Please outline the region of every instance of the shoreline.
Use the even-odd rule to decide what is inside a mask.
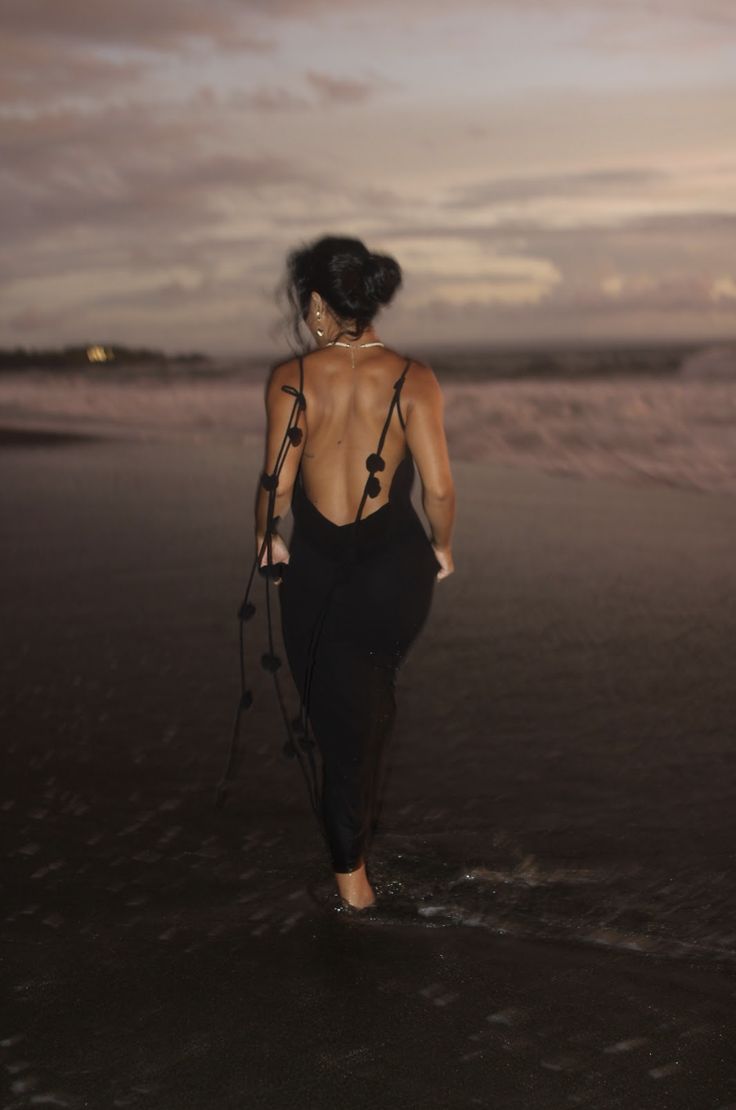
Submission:
[[[566,477],[610,479],[631,487],[648,485],[736,494],[736,384],[719,381],[637,379],[608,381],[502,381],[444,384],[445,416],[451,459],[500,465]],[[218,383],[110,382],[95,380],[60,383],[47,374],[34,382],[0,381],[0,425],[20,444],[22,434],[60,434],[145,442],[243,442],[264,432],[263,384],[230,380]]]

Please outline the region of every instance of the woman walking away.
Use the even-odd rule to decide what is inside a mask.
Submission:
[[[366,869],[366,856],[374,817],[379,763],[395,712],[395,675],[428,615],[435,582],[454,572],[451,544],[455,498],[444,429],[441,391],[432,369],[385,346],[372,326],[379,308],[388,304],[402,281],[397,261],[371,252],[357,239],[326,237],[289,254],[287,277],[296,328],[305,323],[314,341],[314,349],[275,368],[268,387],[265,467],[256,507],[256,543],[262,564],[279,564],[282,629],[290,668],[300,695],[304,717],[318,745],[322,762],[321,814],[342,907],[360,910],[376,903]],[[430,528],[429,537],[410,500],[415,464],[421,480],[423,508]],[[276,526],[291,507],[294,525],[288,549]],[[279,453],[291,419],[289,451]]]

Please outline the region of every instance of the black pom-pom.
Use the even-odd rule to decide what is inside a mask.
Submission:
[[[371,453],[366,460],[366,467],[371,474],[385,470],[385,461],[378,453]]]
[[[380,481],[372,473],[366,484],[367,496],[374,499],[380,493],[381,487]]]
[[[241,696],[239,706],[241,710],[247,710],[253,705],[253,698],[252,691],[246,689]]]
[[[271,673],[276,673],[282,665],[282,661],[277,655],[270,653],[264,653],[261,658],[261,664],[263,669]]]
[[[276,473],[272,474],[266,474],[264,473],[261,478],[261,485],[265,490],[269,491],[276,490],[278,483],[278,476]]]
[[[261,577],[276,580],[282,578],[286,564],[282,562],[272,564],[265,564],[258,567],[258,572]]]
[[[293,446],[297,446],[301,443],[303,436],[303,432],[301,428],[295,427],[288,428],[288,438]]]
[[[256,611],[255,605],[248,601],[244,601],[238,611],[238,617],[242,622],[246,622],[252,618]]]

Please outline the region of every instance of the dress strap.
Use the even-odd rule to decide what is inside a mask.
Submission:
[[[367,457],[365,465],[369,473],[364,488],[354,523],[357,525],[361,518],[368,497],[375,498],[381,490],[380,480],[375,475],[385,469],[385,461],[382,456],[382,452],[394,410],[397,409],[402,428],[406,429],[399,407],[400,395],[412,360],[408,358],[399,379],[393,384],[393,393],[389,407],[376,450]]]
[[[272,674],[276,694],[287,734],[287,742],[284,748],[285,754],[297,757],[306,780],[313,810],[322,829],[320,789],[313,753],[315,742],[310,736],[305,718],[295,722],[289,719],[278,673],[282,661],[276,653],[273,629],[271,594],[273,580],[282,576],[283,568],[272,561],[272,541],[278,519],[274,512],[279,477],[288,451],[302,442],[304,431],[299,425],[301,415],[306,409],[306,399],[303,392],[304,380],[303,358],[299,357],[299,388],[285,384],[280,389],[293,398],[290,415],[272,472],[262,474],[260,484],[268,494],[265,536],[254,558],[243,599],[238,611],[240,626],[240,667],[241,693],[235,717],[225,769],[217,788],[217,804],[222,805],[237,767],[241,722],[243,714],[253,704],[253,694],[246,681],[244,625],[255,615],[256,609],[250,598],[256,572],[260,572],[265,580],[265,598],[268,651],[261,655],[261,667]],[[265,567],[260,566],[264,553],[267,558]]]
[[[409,368],[411,364],[412,359],[407,359],[407,361],[399,381],[402,384],[397,383],[398,390],[396,405],[397,414],[403,431],[406,431],[406,424],[401,410],[400,397],[400,393]]]

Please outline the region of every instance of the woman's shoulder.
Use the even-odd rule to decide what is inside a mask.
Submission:
[[[410,358],[408,367],[403,388],[408,396],[416,400],[427,400],[432,399],[440,395],[440,387],[437,377],[429,364],[419,359]]]
[[[269,383],[280,386],[286,384],[297,386],[309,369],[313,371],[320,366],[320,349],[307,351],[300,355],[296,355],[272,365],[269,376]]]
[[[410,355],[402,356],[405,362],[409,364],[407,377],[409,376],[414,377],[421,381],[436,380],[434,372],[429,364]]]
[[[298,388],[302,377],[301,359],[297,356],[272,365],[268,376],[267,387],[268,392],[279,390],[286,385]]]

